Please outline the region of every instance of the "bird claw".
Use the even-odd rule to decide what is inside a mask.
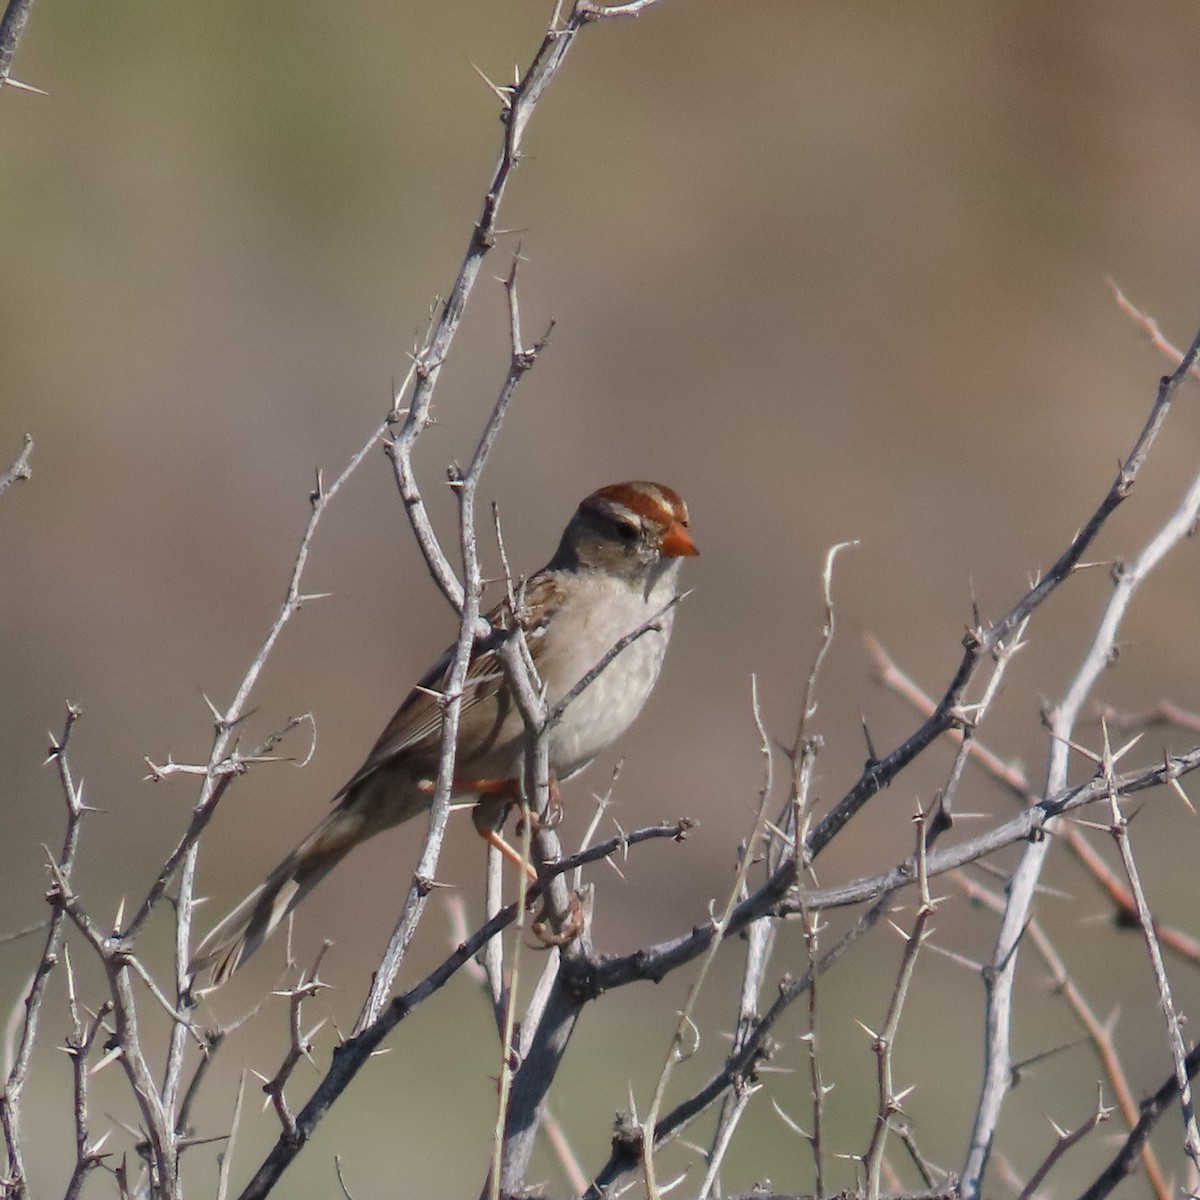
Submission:
[[[544,900],[538,917],[531,927],[532,933],[545,948],[565,945],[573,941],[582,934],[586,924],[583,904],[579,894],[572,891],[569,895],[569,914],[561,929],[556,931],[551,927],[547,904]]]

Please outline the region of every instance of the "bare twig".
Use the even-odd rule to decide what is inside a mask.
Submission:
[[[1090,845],[1081,830],[1071,827],[1056,829],[1056,835],[1102,888],[1114,906],[1114,922],[1121,928],[1136,926],[1137,916],[1132,893]],[[969,741],[971,757],[1022,805],[1038,804],[1040,799],[1021,767],[1005,761],[976,738]],[[878,664],[881,682],[924,714],[932,713],[937,705],[891,658],[875,639],[867,637],[868,648]],[[1161,943],[1172,952],[1196,965],[1200,965],[1200,941],[1180,930],[1155,922],[1155,931]],[[964,730],[950,730],[947,736],[963,741]],[[1181,786],[1177,779],[1169,782],[1176,788]]]
[[[516,389],[522,377],[533,367],[546,342],[546,337],[529,348],[514,344],[508,372],[466,474],[452,477],[460,508],[460,547],[467,589],[460,616],[460,630],[447,685],[438,773],[433,797],[430,826],[401,917],[392,935],[355,1028],[360,1033],[378,1018],[385,1004],[406,949],[419,922],[438,861],[453,790],[454,770],[462,696],[479,626],[479,612],[483,586],[476,536],[475,509],[478,485]],[[506,285],[514,330],[519,334],[515,286],[517,265],[516,258]]]
[[[912,930],[905,938],[905,944],[890,1004],[883,1028],[878,1034],[872,1033],[877,1062],[878,1107],[872,1136],[863,1160],[867,1175],[867,1200],[879,1200],[881,1175],[887,1137],[893,1117],[901,1113],[901,1096],[895,1089],[892,1067],[892,1053],[899,1027],[899,1023],[921,945],[927,935],[929,921],[936,908],[929,890],[926,863],[926,816],[919,808],[915,819],[916,835],[917,884],[920,900]]]
[[[683,1006],[641,1130],[643,1153],[642,1163],[648,1194],[652,1200],[658,1200],[661,1194],[656,1174],[654,1158],[656,1126],[673,1068],[684,1056],[684,1047],[688,1030],[692,1025],[692,1015],[716,954],[729,929],[730,920],[744,888],[751,862],[765,826],[767,809],[772,794],[773,774],[769,739],[763,725],[758,700],[756,679],[751,679],[751,708],[765,757],[764,776],[755,821],[722,914],[711,922],[712,933],[707,950]]]
[[[225,1147],[219,1157],[218,1185],[216,1200],[226,1200],[231,1163],[237,1135],[240,1125],[244,1096],[246,1076],[244,1069],[239,1075],[238,1086],[230,1128]]]
[[[332,943],[324,941],[310,970],[302,977],[297,985],[281,993],[288,1000],[289,1022],[289,1046],[274,1076],[263,1083],[263,1090],[274,1106],[283,1129],[283,1137],[294,1138],[297,1124],[286,1099],[286,1084],[302,1058],[312,1061],[312,1037],[315,1030],[306,1033],[303,1028],[303,1002],[328,986],[319,978],[320,966]]]
[[[1152,709],[1142,712],[1123,712],[1105,704],[1097,705],[1096,717],[1106,723],[1109,729],[1124,733],[1131,733],[1163,726],[1173,726],[1194,733],[1200,733],[1200,715],[1164,699]]]
[[[1101,1021],[1070,975],[1065,962],[1036,918],[1031,918],[1027,930],[1028,937],[1050,972],[1054,992],[1063,998],[1086,1033],[1100,1060],[1126,1124],[1132,1128],[1138,1120],[1139,1112],[1128,1078],[1118,1056],[1114,1039],[1115,1014],[1108,1022]],[[999,914],[1003,913],[1004,901],[1000,896],[971,879],[965,873],[957,872],[953,876],[954,882],[970,899]],[[1152,1147],[1146,1142],[1141,1151],[1148,1182],[1158,1200],[1170,1200],[1171,1190]]]
[[[76,1200],[90,1172],[103,1163],[102,1148],[107,1138],[107,1134],[94,1143],[90,1140],[88,1103],[89,1099],[89,1075],[87,1059],[103,1026],[104,1018],[111,1010],[111,1004],[105,1003],[86,1025],[81,1018],[68,946],[63,946],[63,953],[67,990],[68,1008],[71,1030],[66,1039],[64,1048],[71,1060],[73,1079],[73,1110],[76,1151],[76,1161],[63,1200]]]
[[[310,597],[301,591],[301,583],[319,524],[330,503],[374,447],[387,426],[380,426],[351,458],[331,485],[326,486],[320,473],[309,499],[311,512],[299,544],[284,599],[225,713],[213,708],[215,734],[199,795],[187,828],[156,877],[124,932],[127,939],[135,936],[165,892],[170,880],[180,871],[179,912],[188,911],[192,903],[198,842],[230,783],[244,768],[229,770],[226,765],[237,760],[230,754],[234,730],[246,717],[249,698],[283,630]]]
[[[31,1056],[37,1040],[47,978],[57,963],[62,945],[64,912],[54,906],[43,947],[24,1001],[24,1014],[15,1052],[7,1064],[7,1076],[0,1104],[0,1126],[3,1130],[7,1149],[7,1181],[14,1200],[22,1200],[28,1189],[23,1153],[21,1126],[21,1097],[28,1075]],[[56,865],[60,878],[69,879],[73,871],[78,845],[80,823],[85,810],[81,787],[75,783],[67,755],[71,735],[81,710],[69,703],[62,733],[51,740],[47,763],[53,762],[57,769],[66,807],[66,827],[62,846]]]
[[[244,1197],[264,1195],[306,1142],[328,1110],[369,1059],[386,1036],[419,1005],[433,995],[488,942],[517,919],[517,904],[504,908],[469,937],[429,975],[404,994],[393,997],[374,1024],[335,1049],[331,1066],[296,1119],[297,1144],[278,1142],[262,1166]],[[543,857],[540,881],[530,887],[530,899],[541,897],[550,886],[551,880],[641,841],[665,838],[682,840],[691,824],[685,821],[672,825],[655,826],[610,839],[583,852],[551,861]]]
[[[995,666],[981,699],[964,714],[964,722],[958,731],[960,744],[930,827],[931,839],[950,828],[953,823],[953,808],[958,788],[978,730],[998,693],[1007,670],[1017,652],[1023,645],[1023,638],[1029,621],[1028,617],[1018,625],[1009,641],[996,643],[993,651]]]
[[[765,918],[751,924],[746,933],[746,952],[732,1052],[735,1056],[742,1051],[758,1017],[760,995],[775,939],[775,922]],[[698,1193],[702,1200],[715,1194],[719,1187],[719,1172],[735,1132],[757,1087],[751,1078],[735,1078],[731,1092],[724,1097],[707,1155],[706,1174]],[[771,747],[760,722],[755,695],[754,713],[760,738],[760,752],[764,761],[763,803],[770,796],[773,773]],[[756,840],[751,840],[741,847],[743,864],[753,863],[757,852]],[[744,875],[736,893],[738,901],[746,899],[748,891]]]
[[[157,1200],[183,1200],[177,1164],[181,1143],[150,1068],[142,1038],[131,974],[146,975],[119,937],[106,936],[84,909],[65,874],[53,862],[49,865],[53,884],[47,898],[50,903],[69,917],[99,958],[107,975],[115,1027],[114,1054],[125,1072],[143,1120],[146,1133],[145,1154],[151,1195]],[[187,1018],[174,1014],[181,1023]]]
[[[412,391],[401,430],[389,439],[388,448],[402,500],[430,574],[457,613],[464,609],[465,592],[439,543],[417,482],[411,456],[418,439],[430,421],[434,391],[487,253],[496,243],[498,213],[512,173],[519,163],[526,128],[545,89],[561,67],[578,33],[595,14],[585,15],[576,4],[560,29],[553,20],[530,66],[515,85],[499,90],[504,135],[498,160],[454,284],[427,339],[415,357]],[[400,409],[400,396],[396,398],[394,412],[398,420]]]
[[[1141,1116],[1112,1161],[1085,1192],[1080,1195],[1079,1200],[1103,1200],[1134,1170],[1152,1131],[1158,1120],[1180,1095],[1177,1076],[1174,1069],[1159,1089],[1142,1104]],[[1185,1061],[1185,1069],[1189,1079],[1194,1079],[1200,1068],[1200,1045],[1188,1052]]]
[[[1097,1103],[1092,1113],[1083,1123],[1073,1130],[1065,1130],[1052,1123],[1056,1136],[1056,1142],[1054,1147],[1031,1177],[1020,1194],[1019,1200],[1031,1200],[1056,1164],[1064,1157],[1066,1153],[1111,1116],[1112,1110],[1104,1105],[1102,1091],[1097,1095]]]
[[[802,905],[813,911],[869,902],[916,881],[915,860],[909,859],[881,873],[834,886],[804,891],[801,899],[788,899],[792,889],[789,870],[777,871],[733,911],[729,933],[735,933],[752,920],[768,912],[800,912]],[[1006,846],[1043,837],[1055,817],[1107,798],[1104,781],[1098,778],[1080,785],[1069,787],[981,835],[927,855],[929,878],[980,859]],[[640,980],[660,980],[669,972],[704,953],[713,937],[711,927],[705,926],[627,955],[608,958],[598,965],[594,985],[607,990]],[[1163,785],[1200,767],[1200,746],[1144,769],[1119,776],[1116,784],[1122,797]]]
[[[1187,1051],[1184,1043],[1180,1017],[1175,1005],[1149,907],[1131,846],[1127,822],[1115,792],[1110,792],[1111,833],[1116,843],[1135,900],[1139,921],[1150,957],[1159,1001],[1167,1026],[1168,1044],[1175,1067],[1185,1130],[1184,1151],[1200,1171],[1200,1136],[1186,1062]],[[1102,770],[1107,781],[1115,778],[1115,764],[1121,754],[1112,751],[1105,726]]]
[[[585,1191],[588,1185],[588,1178],[570,1145],[565,1132],[553,1111],[546,1107],[543,1112],[542,1127],[551,1148],[557,1157],[573,1193],[577,1195]]]
[[[757,1065],[769,1052],[769,1037],[776,1024],[793,1003],[808,991],[813,980],[834,966],[862,936],[875,926],[890,904],[890,896],[884,896],[864,912],[836,944],[823,954],[813,970],[798,978],[786,976],[780,982],[779,995],[749,1033],[740,1052],[729,1057],[718,1071],[699,1089],[658,1120],[655,1133],[656,1147],[661,1147],[724,1095],[737,1079],[750,1079]],[[641,1169],[644,1155],[641,1134],[642,1124],[618,1126],[612,1144],[612,1153],[584,1195],[583,1200],[600,1200],[612,1194],[619,1183]]]
[[[800,915],[804,925],[805,951],[811,983],[805,1017],[806,1027],[803,1039],[806,1049],[811,1100],[812,1128],[808,1138],[814,1165],[814,1182],[818,1195],[824,1195],[824,1158],[822,1138],[824,1125],[824,1109],[825,1097],[829,1089],[825,1084],[820,1061],[818,1033],[818,1008],[819,974],[816,968],[819,957],[819,935],[823,927],[816,913],[803,909]]]
[[[812,857],[817,856],[863,806],[941,734],[961,723],[963,695],[983,656],[1002,644],[1075,570],[1114,510],[1129,496],[1179,388],[1200,355],[1199,333],[1177,369],[1161,382],[1155,403],[1137,440],[1122,463],[1117,476],[1095,511],[1043,577],[996,623],[970,630],[964,640],[965,651],[956,673],[933,714],[893,752],[868,764],[857,782],[805,839]]]
[[[0,947],[8,945],[46,930],[50,923],[48,919],[33,923],[21,929],[0,936]]]
[[[518,871],[517,926],[505,989],[507,998],[501,1030],[501,1057],[496,1118],[493,1129],[493,1142],[489,1183],[492,1200],[500,1200],[500,1193],[505,1142],[504,1138],[515,1071],[517,1049],[515,1044],[517,1021],[516,1009],[520,975],[522,939],[521,935],[524,925],[529,884],[528,874],[524,871]],[[531,862],[532,826],[528,803],[525,802],[522,823],[522,858],[525,863]],[[536,1024],[537,1016],[525,1020],[524,1024]]]
[[[833,544],[826,553],[822,575],[824,621],[819,642],[806,682],[796,729],[789,754],[793,769],[793,802],[799,807],[801,752],[808,739],[808,725],[817,710],[816,691],[821,668],[832,644],[835,633],[835,611],[832,598],[832,580],[834,563],[839,551],[857,546],[857,540]],[[796,821],[795,828],[800,830],[802,822]]]
[[[971,1200],[978,1198],[992,1141],[1011,1076],[1009,1036],[1018,948],[1050,843],[1045,839],[1028,846],[1010,883],[1009,900],[989,971],[984,975],[988,998],[985,1026],[985,1074],[962,1180],[964,1196]],[[1053,739],[1046,792],[1062,789],[1067,777],[1070,738],[1076,719],[1097,677],[1109,662],[1117,631],[1136,589],[1166,553],[1193,528],[1200,503],[1200,478],[1196,476],[1179,506],[1130,567],[1115,573],[1115,586],[1092,642],[1071,685],[1049,719]],[[1199,332],[1174,372],[1161,381],[1151,414],[1111,489],[1087,528],[1096,529],[1128,493],[1165,419],[1177,391],[1200,355]]]
[[[25,434],[23,448],[15,461],[7,470],[0,474],[0,496],[15,482],[30,479],[33,471],[29,464],[29,460],[34,444],[32,436]],[[0,23],[0,81],[3,81],[5,69],[3,46],[5,33],[4,26],[8,20],[8,13],[5,13],[4,23]],[[23,5],[26,9],[30,0],[10,0],[9,12]]]
[[[19,90],[45,95],[40,89],[13,79],[10,74],[13,60],[20,40],[26,27],[32,0],[8,0],[3,16],[0,20],[0,88],[9,87]],[[33,445],[27,435],[27,446]]]
[[[1184,355],[1163,333],[1153,318],[1136,307],[1124,294],[1120,287],[1110,277],[1108,284],[1117,306],[1130,317],[1146,336],[1152,346],[1174,363],[1178,363]],[[1196,378],[1200,378],[1200,366],[1193,365],[1192,372]]]

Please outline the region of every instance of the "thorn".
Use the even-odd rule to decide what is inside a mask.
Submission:
[[[1181,783],[1178,777],[1173,775],[1169,781],[1172,788],[1180,798],[1192,815],[1196,815],[1196,810]]]
[[[488,88],[500,101],[506,111],[510,111],[512,107],[512,87],[504,86],[495,84],[475,63],[468,60],[469,64],[482,80]]]
[[[1116,1005],[1105,1022],[1103,1023],[1102,1028],[1106,1036],[1111,1037],[1115,1030],[1120,1018],[1121,1012],[1120,1005]]]
[[[1088,828],[1098,832],[1109,833],[1113,832],[1113,827],[1111,823],[1102,823],[1085,820],[1081,818],[1070,818],[1071,822],[1076,825],[1084,828]]]
[[[110,1116],[110,1119],[122,1128],[139,1143],[147,1142],[148,1140],[145,1131],[118,1118]]]
[[[122,1054],[122,1050],[120,1046],[116,1046],[100,1059],[89,1069],[88,1073],[89,1077],[93,1076],[119,1058]]]
[[[935,943],[929,943],[929,949],[956,964],[964,967],[974,974],[980,974],[984,968],[982,963]]]
[[[607,856],[604,860],[607,864],[618,876],[623,882],[627,882],[627,877],[611,856]]]
[[[1145,730],[1136,734],[1118,750],[1112,754],[1112,762],[1115,766],[1129,751],[1143,739],[1145,735]]]
[[[50,93],[35,86],[15,79],[10,76],[6,78],[2,81],[3,85],[14,89],[31,93],[43,96],[49,96]]]
[[[812,1135],[808,1132],[794,1119],[783,1110],[775,1099],[772,1097],[772,1104],[777,1114],[791,1130],[806,1140],[812,1142]]]
[[[873,765],[879,762],[866,719],[864,714],[860,712],[860,720],[868,753],[868,765]]]

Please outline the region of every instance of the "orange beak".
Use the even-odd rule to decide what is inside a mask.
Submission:
[[[681,523],[675,522],[669,527],[660,544],[661,554],[670,557],[697,556],[699,551],[686,528]]]

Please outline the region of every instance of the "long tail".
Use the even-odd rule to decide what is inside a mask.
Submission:
[[[368,822],[361,807],[342,804],[332,810],[305,840],[283,860],[261,884],[206,936],[195,950],[190,968],[192,974],[209,969],[211,988],[220,987],[247,960],[311,890],[356,845],[379,830],[379,825]]]

